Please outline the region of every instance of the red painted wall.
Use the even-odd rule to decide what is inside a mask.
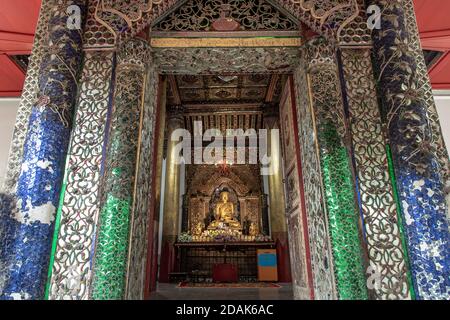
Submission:
[[[9,57],[10,55],[23,54],[29,54],[31,51],[41,0],[0,0],[0,97],[18,97],[21,93],[25,76],[23,71]]]

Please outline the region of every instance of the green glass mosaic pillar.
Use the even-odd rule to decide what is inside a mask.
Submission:
[[[363,300],[368,299],[362,246],[359,228],[359,215],[355,198],[355,188],[351,164],[346,143],[348,135],[346,124],[334,50],[331,45],[323,43],[321,39],[313,39],[307,45],[306,50],[307,54],[309,87],[317,137],[326,207],[331,237],[332,249],[334,260],[336,286],[339,298],[345,300]]]
[[[110,128],[105,171],[101,212],[99,219],[99,227],[95,253],[91,298],[99,300],[123,299],[125,291],[125,279],[127,267],[128,250],[130,223],[134,199],[134,193],[135,175],[141,128],[141,117],[143,106],[143,93],[145,86],[145,75],[150,56],[149,45],[142,39],[132,39],[126,43],[118,50],[114,101]]]

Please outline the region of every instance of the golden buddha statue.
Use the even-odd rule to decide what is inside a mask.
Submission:
[[[216,220],[212,221],[208,227],[208,230],[225,229],[229,229],[241,231],[242,229],[240,222],[235,219],[235,211],[233,203],[229,201],[229,193],[225,191],[220,193],[220,202],[217,203],[214,209],[215,219]]]

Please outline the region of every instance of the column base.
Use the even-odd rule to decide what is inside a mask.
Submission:
[[[160,265],[159,278],[159,282],[166,283],[170,283],[170,273],[175,271],[176,265],[175,266],[176,258],[176,253],[174,245],[176,240],[177,236],[164,236],[162,240],[162,245]]]
[[[276,244],[277,255],[278,273],[278,282],[288,283],[292,282],[292,278],[290,265],[289,250],[288,237],[287,232],[279,232],[271,234]]]

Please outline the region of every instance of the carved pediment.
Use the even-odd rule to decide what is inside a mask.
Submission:
[[[231,172],[230,177],[225,177],[220,175],[220,173],[215,173],[204,186],[198,189],[202,194],[209,195],[213,194],[215,189],[220,187],[224,185],[228,186],[234,190],[235,190],[238,196],[244,196],[249,193],[249,189],[245,185],[240,179]]]
[[[211,196],[214,190],[224,184],[235,190],[239,197],[243,197],[253,195],[261,195],[261,182],[259,169],[259,165],[236,165],[230,166],[228,174],[224,176],[218,167],[210,165],[188,165],[186,172],[186,193],[191,196]]]
[[[222,17],[222,22],[227,23],[233,27],[233,22],[238,23],[240,29],[253,31],[258,30],[274,31],[285,30],[298,31],[300,27],[297,21],[301,21],[312,30],[341,45],[366,46],[371,43],[371,33],[366,21],[364,0],[266,0],[252,0],[248,1],[234,0],[186,0],[89,0],[88,14],[84,36],[86,48],[114,47],[119,43],[134,36],[149,26],[155,30],[184,31],[209,31],[214,23]],[[206,3],[213,3],[213,10],[207,15],[204,9]],[[200,5],[195,10],[190,3]],[[203,21],[204,16],[209,17]],[[176,18],[176,23],[171,21]]]
[[[279,11],[265,0],[252,0],[248,1],[234,0],[188,0],[177,9],[171,13],[165,16],[163,20],[156,23],[152,28],[153,31],[237,31],[288,30],[299,31],[298,21],[291,19]]]

